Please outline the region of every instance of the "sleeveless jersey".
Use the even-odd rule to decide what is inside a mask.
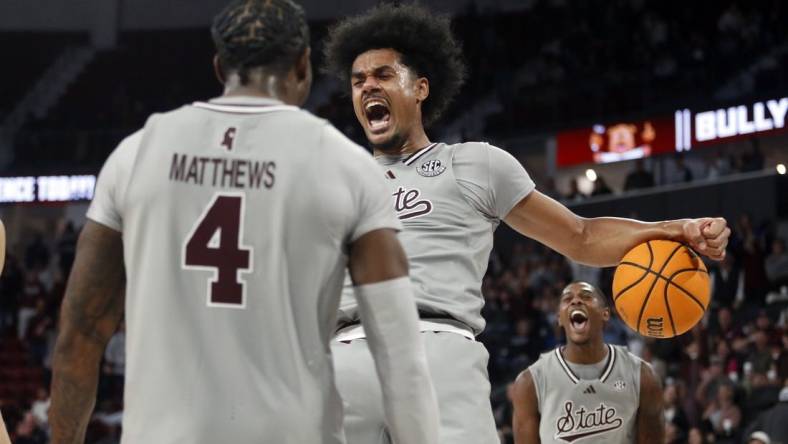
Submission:
[[[408,256],[415,299],[422,317],[451,318],[469,327],[477,334],[483,330],[485,323],[480,313],[484,302],[481,293],[481,283],[487,268],[495,229],[513,206],[534,189],[534,184],[520,163],[509,154],[488,144],[471,142],[453,145],[436,143],[406,157],[392,156],[379,156],[375,159],[383,167],[390,190],[391,202],[404,227],[399,238]],[[347,278],[339,313],[339,322],[356,320],[358,316],[356,303],[350,282]],[[464,155],[464,174],[458,168],[459,155]]]
[[[347,261],[347,244],[373,229],[401,227],[387,200],[383,174],[371,156],[324,121],[304,111],[270,100],[254,98],[224,98],[188,106],[149,118],[144,129],[124,141],[105,164],[87,217],[122,233],[126,274],[127,361],[122,443],[150,443],[341,443],[341,404],[334,383],[329,343],[335,327],[337,309]]]
[[[583,443],[629,444],[636,442],[636,430],[637,412],[639,404],[641,360],[620,346],[608,345],[608,358],[599,378],[591,380],[578,377],[563,357],[560,347],[543,355],[529,369],[535,385],[541,419],[539,433],[542,444],[576,442]]]

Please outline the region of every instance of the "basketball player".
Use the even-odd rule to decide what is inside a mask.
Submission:
[[[724,219],[709,218],[651,223],[615,218],[583,219],[533,188],[534,184],[519,162],[506,152],[485,143],[444,144],[431,142],[424,127],[437,119],[460,88],[465,73],[460,47],[451,34],[449,21],[414,5],[383,5],[360,16],[346,18],[331,31],[325,47],[326,70],[336,75],[350,90],[356,116],[389,182],[389,195],[405,229],[398,235],[408,255],[425,344],[441,413],[441,442],[447,444],[490,444],[499,442],[489,400],[490,386],[486,369],[489,354],[474,338],[483,330],[481,283],[486,270],[495,229],[502,220],[516,230],[581,263],[598,266],[615,265],[631,247],[651,239],[673,239],[687,242],[700,252],[716,260],[723,257],[729,233]],[[343,293],[336,339],[332,344],[338,387],[345,403],[345,429],[349,444],[387,443],[388,435],[372,360],[367,350],[366,333],[359,324],[358,307],[351,290]]]
[[[583,442],[628,443],[664,443],[664,420],[662,392],[659,380],[649,365],[630,353],[625,348],[603,343],[603,330],[610,317],[610,307],[601,292],[586,282],[573,282],[563,290],[558,310],[558,321],[568,339],[566,345],[542,355],[539,360],[518,376],[513,389],[513,427],[515,443],[521,444],[573,442],[583,437]]]
[[[213,63],[225,89],[223,97],[150,117],[144,128],[123,141],[104,165],[81,237],[62,309],[55,358],[50,420],[54,444],[82,443],[95,399],[101,354],[124,313],[128,332],[122,443],[126,444],[175,443],[342,443],[342,404],[335,388],[329,348],[346,265],[353,280],[386,400],[387,419],[400,443],[437,443],[437,405],[429,376],[404,254],[394,234],[400,225],[387,202],[382,172],[369,155],[326,123],[297,108],[306,100],[311,81],[309,34],[302,9],[290,0],[247,0],[233,3],[217,16],[211,29],[218,54]]]

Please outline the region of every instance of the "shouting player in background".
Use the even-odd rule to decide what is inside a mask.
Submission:
[[[290,0],[248,0],[233,3],[217,16],[211,29],[217,51],[214,67],[224,87],[223,97],[150,117],[144,128],[123,141],[104,165],[80,240],[61,313],[59,338],[55,350],[50,421],[54,444],[82,443],[96,396],[99,365],[106,344],[125,312],[128,342],[122,442],[126,444],[309,443],[342,444],[342,405],[335,387],[329,346],[346,266],[352,277],[386,400],[387,419],[400,443],[437,443],[437,406],[428,371],[404,254],[395,236],[400,224],[388,203],[382,172],[369,155],[325,122],[299,109],[309,93],[311,78],[309,34],[302,9]]]
[[[514,410],[513,423],[514,437],[517,444],[559,443],[570,442],[583,438],[585,442],[600,442],[622,444],[664,443],[664,419],[662,391],[659,380],[649,365],[622,347],[603,343],[603,333],[606,322],[610,319],[610,309],[604,295],[596,288],[585,282],[573,282],[562,291],[558,311],[558,322],[565,332],[567,344],[541,356],[539,360],[518,376],[514,386],[513,404]]]
[[[493,233],[500,221],[578,262],[596,266],[614,266],[633,246],[651,239],[671,239],[685,242],[715,260],[722,259],[730,232],[724,219],[710,218],[649,223],[619,218],[582,218],[533,188],[534,184],[522,165],[505,151],[485,143],[448,144],[431,142],[423,126],[435,121],[459,90],[465,73],[460,46],[452,36],[448,18],[433,16],[418,5],[382,6],[343,21],[331,30],[325,49],[326,70],[336,75],[351,92],[356,117],[388,179],[390,198],[405,228],[399,235],[408,256],[426,349],[441,412],[441,442],[445,444],[490,444],[499,442],[489,400],[490,386],[486,369],[488,355],[484,347],[473,339],[483,330],[481,287],[493,241]],[[338,387],[345,403],[345,428],[349,444],[387,443],[386,426],[373,364],[364,339],[368,334],[359,324],[359,303],[350,290],[343,294],[336,340],[333,345]]]

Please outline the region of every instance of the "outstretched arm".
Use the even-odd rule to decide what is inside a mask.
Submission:
[[[100,361],[107,343],[117,328],[124,311],[124,298],[125,278],[122,241],[120,233],[95,222],[88,220],[79,239],[76,256],[67,287],[60,315],[59,332],[54,352],[52,392],[52,402],[49,414],[53,444],[70,444],[83,443],[88,422],[95,403]]]
[[[513,403],[513,431],[515,444],[540,444],[540,439],[539,431],[540,417],[538,406],[538,401],[533,378],[527,369],[519,375],[514,384]]]
[[[649,365],[645,362],[641,364],[640,375],[640,399],[637,416],[637,428],[638,444],[662,444],[664,440],[665,428],[663,398],[662,388],[659,380]]]
[[[584,218],[577,215],[560,203],[537,191],[533,191],[516,205],[504,219],[507,224],[522,234],[538,241],[579,263],[600,267],[616,265],[629,250],[639,244],[648,240],[665,239],[688,243],[693,249],[715,260],[720,260],[724,257],[730,231],[724,219],[716,218],[684,219],[660,222],[643,222],[631,219],[607,217],[593,218]]]

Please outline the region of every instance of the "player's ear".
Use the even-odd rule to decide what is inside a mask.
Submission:
[[[218,54],[215,54],[213,60],[214,74],[219,82],[224,85],[226,81],[223,69]]]
[[[609,307],[605,307],[602,312],[602,316],[604,321],[606,322],[610,320],[611,316],[611,312]]]
[[[296,75],[296,79],[300,82],[304,82],[307,78],[311,78],[311,47],[306,47],[303,53],[298,58],[294,67],[294,71]]]
[[[429,80],[425,77],[420,77],[415,80],[414,84],[415,94],[418,102],[422,102],[428,98],[429,94]]]

